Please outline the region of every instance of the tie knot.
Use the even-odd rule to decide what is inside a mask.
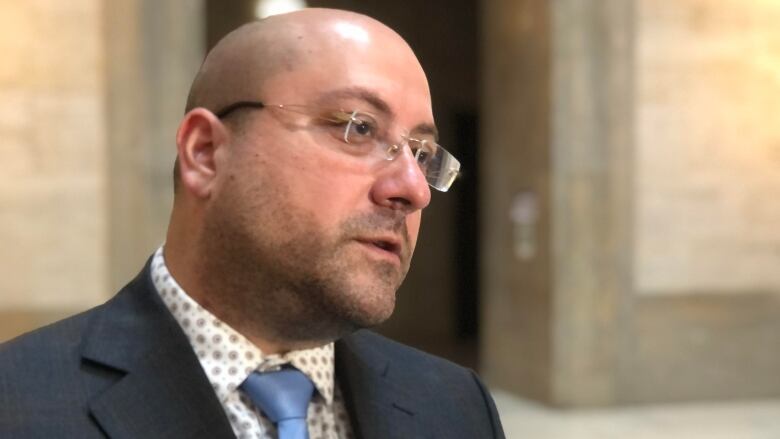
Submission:
[[[241,387],[249,397],[266,415],[273,423],[277,424],[282,421],[293,419],[300,419],[305,420],[309,402],[313,394],[314,386],[311,380],[299,370],[292,368],[269,372],[253,372],[244,382]]]

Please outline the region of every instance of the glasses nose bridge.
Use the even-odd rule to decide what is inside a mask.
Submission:
[[[390,144],[386,144],[385,149],[385,158],[389,166],[400,166],[404,168],[409,166],[413,167],[413,173],[421,177],[421,181],[424,182],[427,188],[427,176],[426,172],[421,165],[416,154],[412,149],[410,142],[415,140],[407,135],[402,135],[401,142]],[[409,154],[406,160],[395,160],[405,154]],[[390,164],[394,162],[398,162],[393,164]]]
[[[383,149],[383,152],[387,161],[394,161],[401,153],[402,155],[405,146],[408,147],[409,152],[416,161],[416,157],[414,155],[410,142],[414,140],[407,134],[400,134],[401,141],[394,143],[386,142],[388,143],[381,143],[377,146]]]

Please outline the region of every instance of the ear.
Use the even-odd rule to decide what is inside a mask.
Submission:
[[[195,108],[186,114],[178,129],[176,137],[180,183],[183,189],[199,198],[209,198],[217,175],[216,154],[219,148],[229,140],[229,133],[226,127],[215,115],[205,108]]]

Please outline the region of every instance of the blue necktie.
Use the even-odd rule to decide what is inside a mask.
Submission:
[[[314,390],[313,382],[304,374],[295,368],[289,368],[266,373],[254,372],[242,383],[241,387],[257,407],[261,409],[265,414],[277,427],[279,439],[309,439],[306,420],[308,405]]]

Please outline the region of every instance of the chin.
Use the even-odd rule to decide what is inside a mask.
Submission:
[[[310,311],[324,322],[328,322],[335,331],[342,335],[358,329],[374,327],[386,321],[392,314],[395,308],[397,290],[405,274],[396,264],[356,259],[352,255],[348,262],[330,266],[327,270],[320,271],[319,276],[309,277],[319,279],[314,284],[310,283],[305,291],[314,305]]]
[[[353,329],[368,328],[376,326],[386,321],[392,314],[395,308],[395,291],[381,291],[373,290],[369,288],[358,292],[356,296],[352,297],[350,303],[343,308],[345,312],[342,316],[343,319],[349,322]]]
[[[377,326],[383,323],[391,317],[394,311],[395,306],[394,301],[392,305],[379,309],[364,310],[360,315],[353,319],[353,323],[356,328],[369,328]]]

